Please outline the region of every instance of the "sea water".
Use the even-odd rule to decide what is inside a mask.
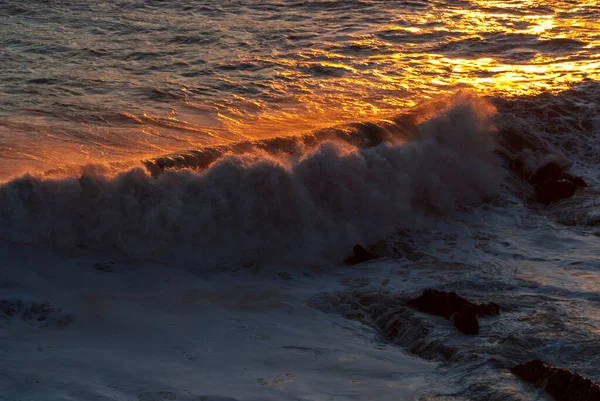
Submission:
[[[0,302],[0,398],[8,400],[479,400],[546,400],[544,393],[513,377],[507,368],[536,358],[577,372],[600,381],[600,293],[598,161],[600,126],[600,8],[595,1],[210,1],[1,1],[0,10]],[[412,298],[428,287],[455,292],[475,301],[498,303],[501,316],[481,319],[480,336],[464,336],[444,319],[414,312],[396,338],[385,338],[368,319],[355,319],[362,296]],[[547,206],[535,204],[532,187],[508,167],[518,159],[526,176],[551,160],[586,180],[589,186],[569,199]],[[379,252],[380,260],[351,267],[342,264],[357,242]]]

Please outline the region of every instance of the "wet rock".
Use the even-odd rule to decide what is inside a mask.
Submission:
[[[560,200],[572,197],[578,188],[577,186],[570,181],[566,180],[546,180],[534,186],[536,197],[536,201],[546,205],[560,201]]]
[[[468,307],[460,312],[456,312],[452,314],[449,320],[453,323],[458,330],[465,334],[470,335],[475,335],[479,334],[480,329],[476,314]]]
[[[431,338],[430,334],[433,327],[432,322],[415,313],[413,309],[406,306],[405,299],[376,291],[355,291],[357,292],[328,294],[326,298],[328,304],[333,306],[345,318],[359,321],[377,329],[385,340],[400,346],[410,353],[428,360],[450,360],[457,355],[456,350],[448,341],[437,338]],[[323,307],[318,304],[312,304],[316,307]]]
[[[432,289],[428,289],[420,296],[407,302],[411,306],[422,312],[438,316],[444,317],[452,322],[458,330],[466,334],[471,335],[479,334],[479,326],[477,316],[494,316],[499,314],[499,306],[494,303],[480,304],[474,303],[458,295],[454,292],[445,292]]]
[[[572,197],[577,189],[587,187],[587,184],[583,178],[575,176],[565,172],[558,164],[551,162],[538,169],[527,181],[534,187],[537,202],[544,204],[548,204],[556,202],[560,200]]]
[[[358,244],[353,247],[353,255],[345,260],[346,265],[354,265],[366,262],[378,258],[378,256],[372,253],[367,250],[361,245]]]
[[[579,374],[566,369],[558,368],[539,360],[534,360],[521,365],[518,365],[510,369],[511,372],[522,379],[543,389],[554,398],[559,401],[596,401],[600,400],[600,386]]]
[[[578,187],[587,187],[587,184],[583,178],[575,176],[565,172],[559,165],[553,162],[550,162],[545,165],[537,170],[528,180],[531,185],[536,185],[542,182],[549,180],[567,180],[572,182]]]

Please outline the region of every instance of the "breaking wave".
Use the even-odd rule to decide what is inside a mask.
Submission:
[[[80,177],[60,178],[26,175],[0,186],[0,238],[17,243],[41,243],[66,251],[81,249],[106,252],[121,252],[134,259],[165,259],[179,256],[202,264],[250,261],[312,261],[342,258],[354,243],[374,241],[401,228],[416,226],[462,207],[491,199],[499,194],[504,171],[497,155],[493,121],[495,109],[490,102],[466,93],[459,93],[450,98],[421,107],[416,113],[379,124],[362,124],[317,132],[309,136],[242,144],[232,147],[180,154],[144,162],[148,170],[136,168],[114,175],[104,174],[101,169],[86,169]]]

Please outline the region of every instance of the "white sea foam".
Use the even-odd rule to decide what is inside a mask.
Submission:
[[[110,177],[99,174],[84,175],[79,178],[51,179],[28,175],[7,183],[0,188],[0,236],[6,240],[25,243],[46,243],[63,250],[81,247],[110,251],[119,250],[131,257],[139,259],[172,257],[175,252],[197,261],[279,260],[291,261],[301,257],[303,261],[342,257],[354,243],[375,240],[400,228],[422,224],[428,216],[449,213],[462,205],[477,203],[498,195],[502,173],[494,153],[493,129],[491,123],[494,110],[487,102],[467,94],[458,94],[451,100],[451,105],[420,125],[416,137],[405,143],[385,143],[369,148],[359,148],[343,143],[327,141],[306,154],[279,157],[258,153],[224,157],[204,171],[166,171],[155,179],[141,169],[135,169]]]

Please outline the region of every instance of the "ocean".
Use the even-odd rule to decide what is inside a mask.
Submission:
[[[433,0],[429,1],[321,0],[210,1],[106,0],[0,0],[0,399],[14,401],[105,401],[414,400],[425,401],[504,400],[551,400],[549,395],[512,374],[509,368],[536,358],[600,382],[600,190],[600,4],[595,0]],[[498,304],[500,315],[479,318],[479,335],[464,335],[447,319],[410,308],[408,301],[429,289],[452,291],[475,302]],[[535,173],[545,166],[556,166],[570,194],[547,200]],[[367,248],[374,258],[359,264],[345,264],[357,243]]]

